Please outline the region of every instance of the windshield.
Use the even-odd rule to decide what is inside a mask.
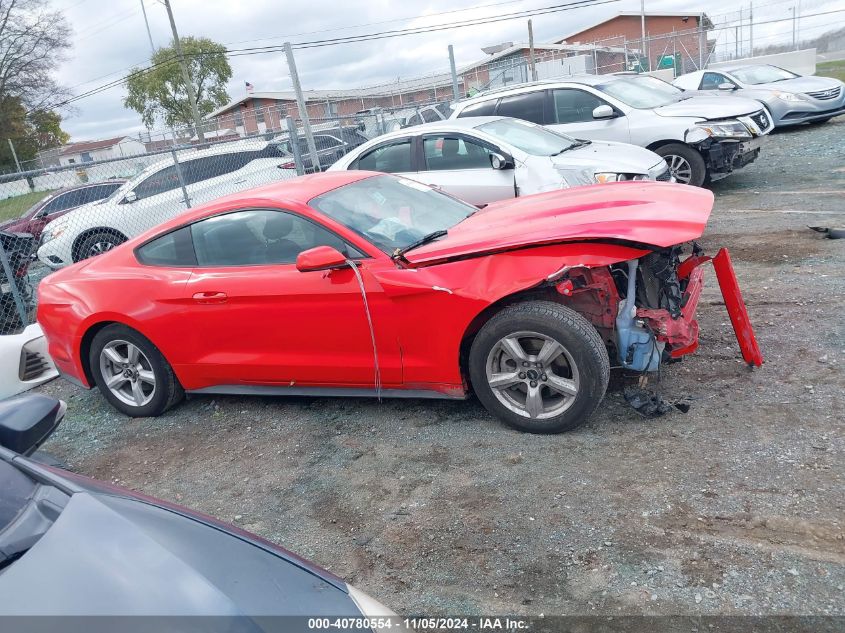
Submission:
[[[658,107],[679,101],[683,94],[682,90],[653,77],[643,76],[633,76],[619,79],[596,87],[598,89],[632,107],[639,109],[646,109]]]
[[[798,75],[778,67],[767,65],[761,65],[759,66],[750,66],[732,70],[731,74],[742,83],[753,85],[782,81],[799,77]]]
[[[537,156],[550,156],[577,145],[578,141],[563,134],[549,130],[540,126],[526,121],[515,119],[502,119],[480,125],[476,129],[491,135],[529,154]]]
[[[476,211],[475,207],[414,181],[387,175],[381,175],[354,182],[311,199],[310,206],[362,236],[385,253],[392,254],[398,249],[403,249],[434,232],[449,229]]]

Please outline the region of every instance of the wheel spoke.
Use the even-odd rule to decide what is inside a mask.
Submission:
[[[115,349],[111,347],[106,347],[102,353],[114,364],[121,365],[128,360],[119,355]]]
[[[132,383],[132,392],[135,402],[138,406],[142,406],[144,402],[145,398],[141,385],[140,381],[136,381]]]
[[[134,365],[138,363],[139,353],[139,349],[134,345],[128,343],[127,348],[128,360],[130,364]]]
[[[155,385],[155,376],[152,371],[144,370],[138,370],[138,380],[142,381],[151,385]]]
[[[107,379],[106,384],[110,389],[116,389],[124,384],[128,379],[121,373],[117,373]]]
[[[547,339],[544,341],[541,349],[537,356],[536,361],[545,366],[549,364],[562,353],[562,349],[559,343]]]
[[[547,384],[549,388],[563,395],[574,397],[578,393],[578,389],[574,381],[570,379],[563,378],[554,374],[550,374],[548,377]]]
[[[538,385],[534,387],[529,386],[528,389],[525,406],[530,418],[536,419],[544,412],[543,400],[541,394],[541,387]]]
[[[525,351],[519,341],[516,337],[507,337],[501,340],[500,345],[511,358],[516,361],[527,361],[528,357]]]
[[[494,389],[505,389],[519,383],[523,382],[518,376],[518,372],[507,372],[505,373],[498,373],[492,374],[488,380],[490,387]]]

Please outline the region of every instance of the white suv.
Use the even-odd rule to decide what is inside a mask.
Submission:
[[[678,182],[700,186],[709,181],[716,180],[755,160],[759,154],[762,137],[773,129],[772,118],[759,102],[749,99],[693,95],[651,76],[622,73],[607,75],[586,75],[568,78],[564,81],[547,81],[487,92],[454,105],[451,118],[497,115],[521,118],[579,138],[630,143],[648,148],[666,159],[672,175]]]
[[[178,166],[171,156],[150,166],[137,176],[127,182],[106,199],[80,207],[47,224],[42,232],[41,245],[37,252],[38,258],[49,267],[58,268],[101,253],[182,212],[187,208],[219,197],[286,177],[295,177],[295,170],[280,170],[280,160],[290,156],[276,143],[261,141],[238,141],[199,151],[179,151]]]

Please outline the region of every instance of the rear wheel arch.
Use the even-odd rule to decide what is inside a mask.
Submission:
[[[85,376],[87,382],[93,389],[96,385],[93,372],[90,366],[90,357],[91,343],[98,332],[108,326],[121,323],[115,321],[101,321],[90,326],[83,335],[80,346],[80,360]]]

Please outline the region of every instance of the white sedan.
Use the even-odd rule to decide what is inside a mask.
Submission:
[[[358,147],[332,165],[330,171],[357,169],[397,174],[437,187],[477,206],[508,198],[575,186],[623,180],[671,180],[665,160],[650,150],[623,143],[578,140],[527,121],[505,117],[467,117],[416,126],[381,136]]]

